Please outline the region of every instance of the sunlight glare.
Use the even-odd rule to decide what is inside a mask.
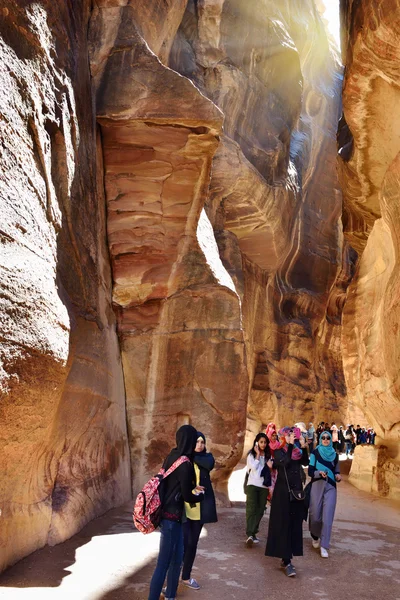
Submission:
[[[330,33],[333,37],[336,43],[338,48],[340,49],[340,21],[339,4],[339,0],[324,0],[320,3],[325,6],[325,10],[323,13],[323,17],[326,22],[328,29]]]

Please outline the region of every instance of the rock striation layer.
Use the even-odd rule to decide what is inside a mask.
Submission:
[[[248,387],[240,301],[232,281],[221,262],[211,226],[203,209],[208,190],[212,161],[222,129],[223,113],[190,81],[162,63],[170,41],[162,40],[161,14],[157,12],[158,36],[146,31],[147,10],[155,10],[156,3],[150,2],[140,15],[132,2],[117,8],[100,2],[93,12],[90,31],[92,72],[96,88],[97,116],[103,138],[108,235],[114,282],[113,301],[117,312],[124,369],[128,418],[131,440],[133,486],[135,490],[156,469],[173,443],[177,426],[190,421],[207,433],[220,467],[216,479],[217,491],[225,489],[228,473],[240,457],[245,425]],[[184,9],[180,13],[171,8],[168,17],[176,31]]]
[[[314,1],[230,0],[146,0],[89,0],[27,3],[0,0],[1,28],[1,216],[1,362],[0,447],[2,528],[0,569],[42,545],[63,540],[96,515],[125,500],[154,472],[173,444],[176,428],[189,422],[205,433],[218,465],[213,478],[219,500],[226,503],[226,480],[243,453],[246,430],[255,430],[272,419],[281,423],[346,415],[346,389],[341,364],[342,310],[360,248],[343,236],[341,196],[336,173],[336,132],[340,101],[341,66]],[[395,180],[386,172],[386,212],[394,215]],[[349,157],[353,151],[351,114],[340,130]],[[384,257],[391,266],[396,253],[396,241]]]
[[[336,173],[336,132],[342,75],[335,49],[330,45],[318,11],[311,0],[294,7],[290,3],[223,1],[178,2],[168,6],[152,0],[139,8],[136,1],[116,2],[104,0],[95,3],[90,25],[91,68],[103,145],[109,247],[113,272],[113,301],[117,316],[123,358],[134,490],[155,470],[173,441],[176,427],[189,421],[205,431],[218,463],[214,481],[221,500],[226,492],[226,478],[242,451],[247,418],[256,428],[272,419],[312,418],[323,410],[326,416],[344,412],[345,387],[341,369],[339,335],[345,289],[353,273],[352,249],[342,245],[341,202]]]
[[[0,171],[0,282],[0,473],[0,571],[23,556],[48,543],[55,544],[73,535],[88,521],[130,498],[129,462],[122,369],[114,316],[111,306],[111,277],[106,241],[101,142],[95,131],[92,109],[86,34],[90,2],[58,2],[22,3],[8,0],[0,3],[1,28],[0,49]]]
[[[223,1],[218,3],[205,0],[197,3],[189,2],[171,51],[169,65],[188,78],[224,112],[224,136],[215,155],[206,209],[214,228],[223,261],[241,297],[250,388],[248,415],[254,429],[274,418],[280,422],[293,419],[293,413],[311,419],[322,413],[333,416],[345,411],[345,389],[341,366],[340,327],[345,291],[353,272],[353,254],[343,243],[341,224],[341,199],[336,172],[336,134],[341,82],[339,59],[329,42],[319,14],[312,1],[295,6],[289,3]]]
[[[398,470],[400,451],[400,394],[399,365],[400,284],[398,264],[399,250],[399,226],[400,220],[398,196],[400,176],[400,155],[398,102],[400,98],[400,76],[398,39],[400,30],[400,7],[397,1],[359,3],[348,1],[342,3],[342,15],[347,50],[344,54],[346,66],[343,94],[344,121],[348,131],[347,136],[350,152],[342,153],[341,176],[344,193],[344,226],[346,238],[359,254],[356,274],[349,289],[343,320],[342,349],[349,404],[361,409],[378,434],[378,442],[385,445]],[[398,494],[399,483],[394,483],[395,476],[391,485],[372,488],[390,496]]]

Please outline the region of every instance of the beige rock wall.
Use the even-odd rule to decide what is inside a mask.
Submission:
[[[349,481],[356,487],[364,491],[372,493],[396,500],[399,500],[400,494],[400,466],[398,462],[391,457],[385,446],[358,446],[355,451],[349,476]]]
[[[226,491],[226,478],[242,452],[246,418],[258,427],[273,417],[278,420],[335,416],[345,409],[338,334],[345,290],[352,273],[353,258],[349,249],[342,251],[341,203],[336,174],[336,129],[340,92],[340,67],[313,2],[291,3],[193,0],[167,6],[151,0],[139,8],[137,2],[96,1],[90,25],[91,68],[96,95],[96,107],[103,143],[109,246],[113,271],[113,300],[118,319],[126,387],[134,491],[156,468],[173,442],[176,427],[188,421],[205,431],[217,460],[216,486],[222,500]]]
[[[215,156],[206,209],[214,228],[224,264],[231,275],[241,296],[250,388],[248,416],[255,429],[272,418],[281,423],[294,418],[314,419],[318,415],[335,418],[345,412],[345,389],[341,366],[340,345],[340,323],[345,291],[353,269],[353,254],[347,249],[342,252],[341,201],[336,172],[336,132],[341,86],[341,74],[338,58],[327,37],[314,3],[213,1],[189,2],[171,51],[170,65],[191,80],[224,111],[224,135]]]
[[[111,302],[111,277],[106,241],[101,142],[97,141],[92,109],[86,35],[90,2],[49,2],[25,3],[0,1],[0,132],[1,144],[0,167],[0,381],[0,570],[43,545],[61,542],[78,531],[87,521],[130,498],[129,463],[121,360]]]
[[[350,404],[362,409],[368,421],[378,432],[378,441],[388,447],[389,456],[399,465],[400,451],[399,324],[399,234],[400,128],[398,108],[400,89],[400,71],[398,39],[400,30],[400,5],[394,1],[385,1],[378,5],[373,2],[360,3],[342,2],[342,10],[347,46],[345,57],[347,64],[343,95],[344,116],[348,125],[347,148],[340,168],[345,200],[345,235],[359,253],[359,261],[355,279],[350,287],[344,313],[342,343],[344,368]],[[374,486],[374,490],[391,495],[400,485],[393,481],[388,488]]]
[[[189,80],[160,62],[170,42],[159,43],[165,32],[161,12],[155,19],[159,26],[155,37],[142,25],[157,8],[151,1],[139,15],[134,3],[117,8],[101,3],[93,12],[91,23],[91,66],[97,93],[97,116],[103,139],[109,244],[114,279],[113,300],[117,314],[124,368],[128,418],[131,440],[132,470],[134,491],[157,468],[173,444],[177,427],[187,421],[206,432],[220,468],[216,476],[217,491],[223,493],[230,470],[240,457],[244,435],[248,386],[240,300],[231,278],[221,263],[212,228],[203,208],[208,191],[212,161],[222,129],[223,113]],[[168,17],[176,31],[183,13],[171,8]]]

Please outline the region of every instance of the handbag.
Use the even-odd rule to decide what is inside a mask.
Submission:
[[[285,477],[286,477],[287,485],[289,493],[289,498],[290,502],[303,501],[304,501],[305,497],[305,494],[303,489],[295,490],[291,488],[290,488],[287,475],[286,468],[287,467],[284,467]]]
[[[249,474],[250,471],[246,471],[246,472],[243,484],[243,488],[244,494],[248,495],[247,494],[247,490]]]

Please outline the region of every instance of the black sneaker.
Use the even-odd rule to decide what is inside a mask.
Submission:
[[[297,576],[296,575],[296,571],[294,567],[290,562],[285,568],[285,574],[289,577]]]
[[[260,542],[260,541],[255,534],[253,537],[252,535],[253,539],[253,543],[255,544],[259,544]]]

